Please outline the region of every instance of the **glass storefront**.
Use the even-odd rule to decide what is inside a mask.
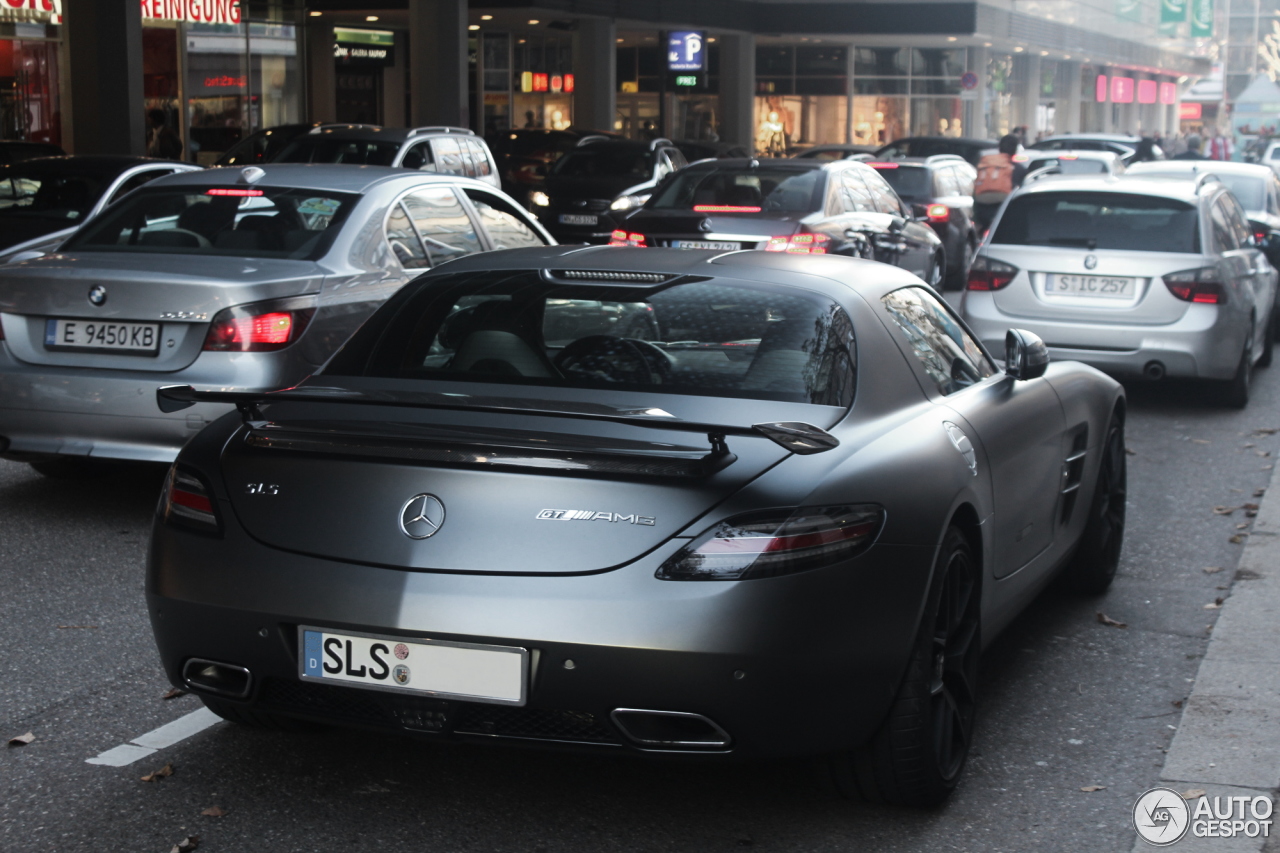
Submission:
[[[62,120],[58,65],[59,55],[58,26],[37,24],[15,24],[10,27],[0,22],[0,27],[10,29],[17,38],[0,37],[0,139],[62,144]]]

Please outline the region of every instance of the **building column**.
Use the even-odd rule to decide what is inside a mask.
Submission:
[[[572,40],[572,61],[575,88],[573,96],[572,122],[577,127],[599,131],[610,132],[614,130],[616,118],[616,25],[612,19],[583,18],[577,21]]]
[[[743,147],[750,153],[754,153],[755,135],[755,91],[756,87],[755,36],[748,35],[725,35],[720,38],[720,104],[722,119],[720,126],[721,142]]]
[[[1034,141],[1037,130],[1037,113],[1041,95],[1041,74],[1042,68],[1041,57],[1037,54],[1028,55],[1015,58],[1015,69],[1022,82],[1024,95],[1022,113],[1016,123],[1027,128],[1028,143]]]
[[[69,87],[74,94],[70,150],[78,154],[127,155],[139,156],[146,154],[147,136],[144,111],[142,29],[141,7],[137,0],[64,0],[65,33],[69,72]]]
[[[1057,99],[1057,133],[1077,133],[1081,131],[1082,94],[1081,87],[1081,62],[1064,61],[1059,64],[1059,74],[1055,85],[1061,88],[1062,95]]]
[[[336,75],[334,51],[335,47],[334,28],[332,23],[321,18],[309,18],[306,27],[308,121],[314,122],[332,122],[336,120]]]
[[[410,59],[411,113],[412,124],[416,126],[441,125],[468,127],[470,123],[468,72],[467,22],[468,0],[409,0],[409,46],[413,53]]]
[[[964,135],[968,137],[981,138],[991,136],[987,127],[989,80],[989,66],[990,50],[982,47],[968,48],[967,70],[974,73],[979,81],[974,89],[962,92],[961,97],[964,103],[963,122]]]
[[[382,123],[387,126],[404,126],[408,124],[408,118],[405,114],[406,81],[408,72],[408,57],[407,40],[404,32],[397,32],[395,36],[394,53],[394,64],[383,68],[383,110]]]

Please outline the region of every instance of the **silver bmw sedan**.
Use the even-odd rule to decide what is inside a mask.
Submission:
[[[88,223],[56,253],[0,269],[0,455],[27,462],[49,476],[78,475],[100,459],[169,462],[192,434],[231,409],[225,405],[203,405],[176,415],[157,412],[153,399],[155,385],[180,382],[230,389],[274,389],[298,383],[324,362],[377,306],[423,269],[486,250],[554,244],[544,229],[505,194],[473,179],[377,167],[270,165],[185,173],[155,180]]]

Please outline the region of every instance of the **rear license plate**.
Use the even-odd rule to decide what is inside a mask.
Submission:
[[[1126,299],[1135,296],[1137,279],[1130,277],[1115,277],[1084,275],[1050,275],[1046,277],[1045,294],[1051,296],[1059,295]]]
[[[675,248],[690,249],[733,250],[741,248],[739,243],[733,242],[702,241],[694,240],[673,240],[670,245]]]
[[[119,322],[72,319],[50,318],[46,320],[45,348],[51,350],[111,351],[132,354],[142,354],[155,355],[158,351],[160,325],[155,323]]]
[[[413,640],[356,633],[336,633],[301,625],[299,675],[302,679],[352,684],[371,689],[420,694],[471,701],[523,706],[527,695],[528,652],[525,648],[496,646],[418,639]]]
[[[599,217],[597,215],[585,214],[560,214],[559,219],[560,224],[572,225],[593,226],[598,224]]]

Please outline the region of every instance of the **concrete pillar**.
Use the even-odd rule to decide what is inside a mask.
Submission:
[[[720,129],[721,142],[741,146],[754,153],[755,133],[755,94],[756,84],[755,35],[723,35],[720,40],[720,103],[722,119]]]
[[[1108,67],[1103,69],[1102,73],[1106,74],[1108,81],[1108,90],[1106,102],[1099,105],[1101,107],[1102,121],[1100,131],[1106,133],[1114,133],[1116,124],[1115,120],[1116,106],[1110,102],[1110,81],[1116,70]]]
[[[573,125],[582,128],[608,132],[613,131],[616,117],[616,25],[612,19],[581,18],[577,21],[572,40],[572,59],[575,87],[573,102]]]
[[[335,44],[333,23],[323,18],[309,18],[306,27],[308,120],[315,122],[332,122],[336,120],[336,74],[334,52]]]
[[[63,9],[69,72],[68,88],[74,91],[71,149],[78,154],[145,155],[147,144],[143,92],[141,8],[137,0],[64,0]]]
[[[962,93],[961,97],[964,101],[963,120],[965,137],[987,138],[993,135],[987,127],[987,96],[989,92],[988,69],[990,52],[987,48],[975,47],[968,50],[967,70],[977,75],[978,83],[974,89]]]
[[[1027,127],[1028,141],[1034,141],[1037,130],[1037,109],[1040,102],[1041,88],[1041,73],[1042,67],[1041,58],[1038,54],[1015,57],[1015,72],[1021,81],[1024,94],[1022,113],[1015,123]]]
[[[1077,62],[1065,61],[1060,63],[1057,81],[1056,107],[1057,133],[1077,133],[1081,131],[1081,105],[1082,101],[1081,78],[1081,64]]]
[[[409,46],[412,51],[410,59],[411,122],[414,126],[441,125],[468,127],[470,123],[467,37],[468,0],[409,0]]]
[[[394,55],[394,64],[383,69],[383,125],[392,127],[405,126],[409,123],[405,107],[406,84],[408,71],[408,59],[407,38],[403,32],[397,32],[395,36]]]

